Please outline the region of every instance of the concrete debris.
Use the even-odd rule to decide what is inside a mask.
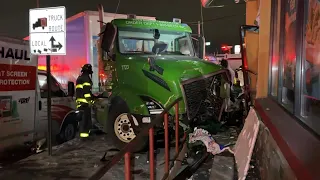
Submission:
[[[191,177],[186,180],[194,180],[193,176],[191,176]]]

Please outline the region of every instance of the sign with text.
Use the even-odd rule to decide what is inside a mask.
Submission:
[[[66,12],[65,7],[50,7],[48,8],[44,8],[30,9],[29,14],[29,24],[30,46],[30,53],[38,55],[66,55]]]
[[[14,65],[12,64],[1,64],[0,71],[0,92],[3,91],[7,91],[5,92],[12,91],[33,90],[35,89],[36,85],[36,72],[37,67],[33,66]]]

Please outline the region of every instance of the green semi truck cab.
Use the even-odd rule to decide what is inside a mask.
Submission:
[[[109,75],[105,95],[109,97],[100,99],[96,102],[96,119],[99,123],[104,131],[113,138],[115,145],[120,148],[124,145],[132,140],[139,132],[143,125],[151,122],[154,116],[161,113],[165,107],[181,96],[185,99],[179,103],[179,114],[188,121],[192,121],[198,114],[200,106],[205,100],[208,92],[207,88],[217,74],[227,80],[229,75],[218,65],[199,59],[196,55],[192,41],[191,34],[191,29],[188,25],[174,22],[169,22],[149,20],[131,19],[115,19],[111,23],[107,23],[101,31],[100,41],[101,51],[100,53],[102,62],[107,75]],[[174,107],[170,112],[172,116],[174,113]],[[132,119],[127,116],[132,115]]]

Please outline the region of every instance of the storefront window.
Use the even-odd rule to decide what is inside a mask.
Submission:
[[[272,44],[272,51],[271,62],[272,60],[271,75],[272,79],[271,80],[271,92],[270,92],[272,96],[277,96],[278,94],[278,79],[279,73],[278,66],[279,68],[280,50],[280,25],[281,1],[279,0],[277,0],[274,5],[275,5],[274,17],[273,24],[272,29],[273,27],[273,32],[272,39],[273,37]]]
[[[312,128],[319,132],[320,132],[320,0],[308,0],[307,7],[307,18],[305,28],[305,59],[303,63],[304,69],[303,88],[302,103],[303,101],[302,115],[305,119],[307,124],[312,124]]]
[[[294,100],[295,100],[294,96],[295,96],[294,90],[295,86],[294,82],[295,80],[296,56],[296,18],[297,6],[296,8],[297,1],[295,0],[287,0],[286,2],[285,9],[284,40],[284,47],[283,62],[282,60],[283,65],[282,76],[283,74],[282,100],[282,104],[287,108],[290,110],[293,110]]]

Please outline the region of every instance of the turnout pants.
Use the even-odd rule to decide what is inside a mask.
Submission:
[[[92,127],[91,112],[91,108],[90,106],[85,104],[86,105],[82,105],[77,109],[80,110],[82,113],[82,118],[79,124],[80,127],[79,128],[80,137],[83,138],[89,137],[90,130]]]

